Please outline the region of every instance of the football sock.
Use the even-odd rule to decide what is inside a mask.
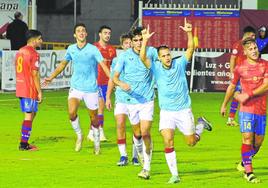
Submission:
[[[239,104],[237,100],[233,98],[232,102],[231,103],[229,115],[230,118],[234,119],[238,106],[238,104]]]
[[[103,128],[104,124],[104,115],[102,114],[98,114],[98,122],[100,127]]]
[[[252,161],[252,155],[254,154],[254,150],[252,145],[242,144],[241,151],[242,161],[244,165],[245,169],[245,172],[248,173],[253,172]]]
[[[137,150],[138,154],[142,155],[143,151],[143,150],[142,147],[143,149],[142,144],[142,137],[141,136],[137,136],[133,135],[133,142]]]
[[[118,139],[117,142],[120,155],[121,156],[127,156],[126,145],[126,139],[125,138],[123,139]]]
[[[175,154],[174,148],[165,148],[165,157],[170,171],[173,176],[178,176],[177,163],[176,156],[176,152]]]
[[[132,158],[138,158],[138,155],[137,150],[133,141],[132,142]]]
[[[32,128],[32,121],[30,120],[24,120],[22,124],[21,131],[21,143],[28,143],[28,139],[29,140]]]
[[[72,126],[74,130],[77,135],[77,138],[82,139],[82,133],[79,122],[79,118],[77,115],[75,118],[70,120]]]

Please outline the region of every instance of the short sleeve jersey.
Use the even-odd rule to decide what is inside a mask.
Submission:
[[[115,72],[117,72],[121,74],[123,73],[123,81],[128,84],[130,85],[131,89],[127,92],[128,96],[127,101],[128,104],[136,104],[145,103],[153,100],[154,96],[154,85],[153,78],[151,70],[147,69],[142,62],[138,54],[131,48],[120,54],[118,58],[118,61],[115,67]],[[158,58],[156,49],[152,47],[147,47],[146,51],[147,55],[147,57],[152,60],[150,61],[154,61]]]
[[[265,78],[268,78],[268,62],[264,60],[260,59],[258,61],[256,64],[249,64],[247,60],[245,58],[245,60],[241,62],[242,63],[235,67],[234,73],[234,77],[231,84],[235,84],[240,80],[242,91],[243,92],[248,93],[259,87],[263,82]],[[243,104],[241,104],[240,111],[259,115],[265,115],[266,113],[266,94],[258,96],[251,98]]]
[[[170,111],[177,111],[191,107],[191,100],[189,95],[189,91],[186,77],[185,73],[188,61],[187,60],[185,56],[183,54],[183,56],[177,59],[172,60],[172,61],[170,69],[165,69],[160,61],[156,61],[151,63],[151,69],[155,78],[157,84],[159,101],[159,105],[160,109]]]
[[[116,56],[116,50],[113,46],[109,45],[108,44],[105,48],[101,46],[98,42],[94,43],[94,45],[98,48],[102,55],[104,59],[104,62],[110,70],[110,67],[112,63],[113,58],[117,57]],[[104,71],[100,65],[98,65],[98,76],[97,81],[98,85],[107,85],[108,83],[109,78],[106,75]]]
[[[103,58],[100,52],[94,45],[87,43],[82,49],[78,48],[77,44],[70,45],[68,48],[65,56],[65,60],[69,62],[72,61],[72,67],[73,71],[71,79],[71,88],[77,89],[77,90],[89,93],[93,93],[98,91],[97,82],[97,67],[98,63],[102,62]]]
[[[21,48],[20,49],[16,55],[15,65],[16,71],[16,96],[26,98],[37,99],[38,93],[36,87],[34,83],[33,75],[33,71],[39,71],[39,55],[35,49],[33,47],[29,46],[25,46]]]

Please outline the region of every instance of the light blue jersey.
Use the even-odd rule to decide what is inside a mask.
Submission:
[[[94,45],[87,43],[82,49],[78,48],[77,44],[73,44],[68,47],[65,57],[65,60],[69,62],[72,61],[72,65],[73,71],[71,81],[71,88],[77,89],[77,90],[89,93],[93,93],[98,91],[97,82],[97,67],[98,63],[102,62],[103,58],[99,50]]]
[[[127,92],[128,96],[126,104],[136,104],[145,103],[153,100],[154,96],[154,86],[152,74],[151,70],[146,68],[140,59],[139,54],[135,53],[133,49],[131,48],[120,54],[114,71],[124,75],[123,76],[122,81],[130,85],[131,90]],[[156,59],[158,58],[156,49],[152,47],[147,47],[146,52],[147,50],[147,56],[152,62],[157,60]]]
[[[128,94],[124,91],[118,86],[116,86],[115,95],[115,103],[127,103]],[[112,63],[110,68],[111,68],[110,78],[113,78],[114,74],[114,70],[117,63],[118,59],[116,56],[114,59],[113,57]],[[120,75],[119,79],[122,80],[123,80],[124,75],[123,71]]]
[[[189,94],[188,86],[186,77],[185,73],[187,64],[188,62],[185,56],[184,55],[178,59],[172,60],[171,68],[169,69],[165,69],[160,61],[156,61],[151,63],[151,69],[155,78],[157,84],[159,101],[159,105],[161,110],[173,111],[177,111],[191,107],[191,100]]]

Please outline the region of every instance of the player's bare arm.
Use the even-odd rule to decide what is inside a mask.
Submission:
[[[51,83],[54,78],[58,76],[57,75],[61,73],[64,69],[68,63],[68,61],[64,61],[66,60],[62,61],[61,62],[57,67],[53,73],[47,78],[45,78],[45,80],[42,84],[43,86],[47,86],[50,82]]]
[[[187,49],[185,55],[187,60],[190,61],[192,57],[194,50],[194,42],[192,32],[192,24],[188,23],[186,17],[184,20],[184,26],[181,26],[179,27],[187,33],[188,42],[187,45]]]
[[[149,24],[146,29],[142,30],[142,37],[143,39],[141,48],[140,52],[140,56],[141,60],[148,69],[151,65],[151,63],[149,59],[147,58],[146,53],[146,47],[148,42],[151,37],[155,32],[150,33],[150,31]]]
[[[233,55],[231,55],[230,60],[230,71],[231,75],[230,73],[230,79],[232,79],[233,72],[235,67],[236,61],[236,59],[237,57]]]
[[[40,76],[39,71],[33,70],[32,74],[34,82],[35,87],[36,87],[38,94],[38,102],[41,103],[42,101],[42,92],[40,82]]]
[[[237,100],[241,103],[245,103],[249,98],[267,93],[268,89],[268,78],[265,78],[262,85],[252,91],[248,93],[239,93],[234,96],[236,100]]]
[[[121,88],[121,89],[125,91],[129,91],[130,89],[130,87],[127,83],[123,82],[119,79],[120,73],[116,72],[114,73],[113,82],[117,85]]]
[[[226,92],[223,103],[222,104],[220,112],[222,116],[225,116],[226,114],[227,105],[229,101],[232,97],[234,93],[236,85],[235,85],[231,83],[228,87],[226,91]]]
[[[115,86],[115,85],[112,80],[111,77],[108,82],[108,86],[106,94],[106,102],[105,104],[107,109],[110,110],[112,109],[111,96],[113,90]]]
[[[105,63],[103,62],[101,62],[99,63],[102,68],[103,69],[105,73],[108,78],[110,77],[110,73],[109,69]]]

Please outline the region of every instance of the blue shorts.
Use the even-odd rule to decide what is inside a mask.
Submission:
[[[29,98],[20,98],[20,105],[22,112],[30,113],[33,112],[37,112],[38,110],[38,104],[37,100]]]
[[[244,112],[239,112],[239,116],[240,130],[242,133],[246,132],[250,132],[254,133],[258,135],[265,135],[266,121],[266,115],[258,115],[250,113]]]
[[[104,101],[106,101],[106,97],[107,89],[108,85],[99,85],[98,88],[98,95],[99,97],[104,99]]]
[[[241,92],[241,87],[240,80],[239,80],[236,85],[235,92],[238,92],[236,91]]]

